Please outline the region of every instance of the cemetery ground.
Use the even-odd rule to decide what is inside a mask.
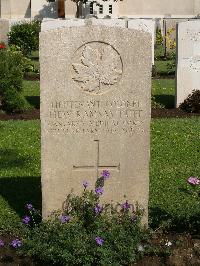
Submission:
[[[169,60],[164,60],[161,55],[156,62],[156,74],[152,81],[152,93],[158,108],[152,109],[151,136],[150,188],[149,217],[150,234],[147,243],[142,243],[143,247],[141,254],[146,255],[136,265],[200,265],[200,203],[198,194],[193,193],[194,188],[186,182],[189,176],[200,176],[199,156],[200,152],[200,116],[183,112],[173,108],[175,91],[174,70],[170,72],[167,64],[173,62]],[[0,169],[0,186],[1,190],[0,201],[0,231],[1,239],[9,242],[15,237],[19,237],[24,227],[21,220],[26,213],[24,205],[31,202],[35,208],[41,210],[40,157],[39,86],[38,73],[30,73],[24,80],[24,93],[30,105],[30,110],[23,114],[0,114],[0,119],[5,121],[0,121],[0,136],[1,140],[0,147],[1,152]],[[0,265],[39,265],[31,259],[18,256],[15,250],[9,248],[0,250]],[[37,53],[31,58],[35,66],[39,69],[38,57]]]

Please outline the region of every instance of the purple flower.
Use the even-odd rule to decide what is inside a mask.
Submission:
[[[71,216],[64,215],[63,214],[60,218],[61,223],[65,223],[69,222],[71,218],[69,217]]]
[[[188,181],[189,184],[194,185],[199,185],[200,184],[200,180],[196,177],[190,176],[192,177],[189,177],[187,181]]]
[[[101,174],[104,179],[105,180],[109,178],[110,176],[110,172],[107,170],[103,170]]]
[[[0,239],[0,248],[4,246],[4,241]]]
[[[94,210],[96,214],[100,214],[102,212],[103,208],[104,207],[102,207],[98,204],[97,204],[94,209]]]
[[[33,205],[29,203],[24,206],[29,210],[33,210]]]
[[[102,195],[104,191],[103,187],[99,187],[95,189],[96,194],[98,195]]]
[[[134,214],[131,218],[132,223],[133,222],[136,222],[137,220],[137,216],[135,215]]]
[[[100,237],[96,237],[95,240],[97,244],[97,245],[102,246],[104,244],[104,240]]]
[[[18,239],[14,239],[11,243],[11,246],[15,248],[18,248],[22,246],[22,242]]]
[[[24,216],[24,219],[23,217],[22,221],[24,224],[29,224],[29,223],[31,219],[29,216]]]
[[[126,202],[122,204],[122,209],[126,210],[130,209],[131,206],[128,202],[127,200]]]
[[[89,184],[88,181],[83,181],[83,185],[85,189],[87,188]]]

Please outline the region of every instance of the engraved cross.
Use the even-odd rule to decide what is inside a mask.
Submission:
[[[95,172],[96,179],[98,179],[99,176],[98,175],[99,170],[105,170],[105,169],[109,170],[113,170],[120,171],[120,163],[117,165],[100,165],[99,160],[100,155],[99,152],[99,140],[94,140],[95,144],[95,158],[94,165],[87,166],[81,165],[83,166],[75,166],[74,164],[73,169],[73,170],[77,171],[84,170],[94,170]]]

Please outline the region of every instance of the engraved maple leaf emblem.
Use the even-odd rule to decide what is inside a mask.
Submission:
[[[113,85],[118,82],[122,74],[122,68],[119,64],[120,57],[117,53],[111,46],[105,45],[105,47],[98,48],[94,48],[89,45],[85,46],[80,59],[80,63],[75,63],[72,65],[75,72],[75,76],[73,78],[74,81],[81,83],[81,87],[86,91],[98,94],[102,92],[102,87],[105,85]],[[120,63],[121,65],[121,60]]]

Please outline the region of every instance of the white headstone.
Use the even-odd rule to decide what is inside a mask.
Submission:
[[[57,18],[58,16],[58,1],[49,1],[49,2],[46,0],[35,0],[31,1],[31,17],[34,18]]]
[[[155,20],[147,19],[132,19],[128,21],[128,28],[130,28],[134,29],[139,30],[150,33],[151,34],[152,42],[152,63],[154,66],[154,49],[155,33],[156,27]]]
[[[9,27],[9,21],[5,19],[0,19],[0,42],[2,42],[6,44],[8,43],[8,39]]]
[[[178,107],[187,97],[193,90],[200,90],[200,21],[197,20],[195,21],[182,22],[178,24],[178,34],[177,65],[176,100],[176,107]]]
[[[131,203],[139,203],[145,210],[145,222],[147,222],[149,185],[150,118],[151,100],[151,36],[145,32],[119,27],[96,26],[87,21],[85,27],[67,27],[54,30],[41,32],[40,37],[41,94],[42,169],[43,217],[47,217],[51,211],[60,208],[67,195],[73,188],[75,193],[82,191],[82,180],[88,180],[92,188],[104,168],[111,172],[111,177],[105,184],[102,200],[108,202],[121,202],[127,199]]]

